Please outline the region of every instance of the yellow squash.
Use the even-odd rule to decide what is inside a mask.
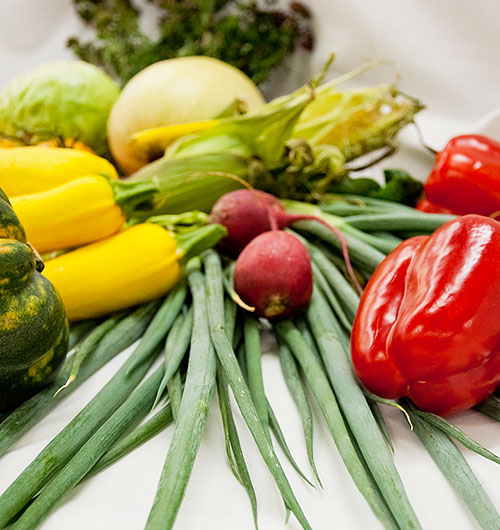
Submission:
[[[110,162],[103,158],[80,149],[37,146],[27,146],[23,147],[0,148],[0,186],[9,198],[44,191],[61,185],[86,175],[94,174],[105,175],[112,179],[118,179],[117,171]]]
[[[179,260],[181,256],[176,241],[170,233],[158,225],[147,223],[143,223],[98,242],[80,248],[55,258],[47,262],[43,273],[53,284],[61,296],[65,306],[68,318],[72,321],[100,316],[162,296],[178,281],[180,273]]]
[[[11,200],[12,207],[19,218],[25,229],[28,241],[39,253],[79,246],[108,237],[118,231],[125,222],[125,218],[120,207],[116,204],[113,190],[109,180],[101,176],[87,176],[70,182],[43,192],[14,197]]]

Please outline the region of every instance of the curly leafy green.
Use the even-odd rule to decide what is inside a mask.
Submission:
[[[282,63],[295,50],[300,47],[311,50],[313,45],[313,34],[310,14],[307,8],[298,2],[291,2],[287,10],[272,7],[276,0],[269,1],[266,8],[259,7],[255,2],[232,0],[146,0],[158,12],[156,37],[151,37],[141,30],[141,13],[130,0],[72,0],[76,11],[83,23],[95,31],[94,41],[84,41],[76,37],[69,38],[67,45],[78,57],[101,67],[110,75],[123,84],[145,67],[160,60],[176,57],[199,55],[215,57],[241,69],[257,84],[266,80],[274,68]]]

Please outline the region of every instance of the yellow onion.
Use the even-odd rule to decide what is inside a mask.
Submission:
[[[155,63],[140,72],[126,84],[112,109],[108,122],[108,141],[114,158],[125,173],[130,174],[159,156],[168,144],[180,136],[205,129],[217,122],[213,119],[220,116],[238,100],[242,101],[248,110],[254,110],[264,104],[264,99],[256,86],[243,72],[232,66],[213,58],[193,56],[166,60]]]

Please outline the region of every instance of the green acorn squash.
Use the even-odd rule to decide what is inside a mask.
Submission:
[[[68,325],[63,304],[56,290],[48,280],[40,274],[43,265],[38,255],[26,242],[24,231],[4,194],[0,191],[0,413],[9,412],[25,400],[52,382],[66,356],[68,345]]]

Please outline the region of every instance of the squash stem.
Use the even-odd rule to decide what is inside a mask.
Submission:
[[[227,234],[227,230],[222,225],[212,224],[211,225],[203,226],[187,233],[175,235],[180,256],[180,262],[183,264],[187,263],[191,258],[200,254],[204,251],[209,249],[219,242],[219,240]]]
[[[130,218],[135,207],[143,203],[148,204],[149,202],[159,190],[158,186],[153,183],[153,179],[140,182],[108,181],[112,188],[115,202],[121,207],[125,217]]]

